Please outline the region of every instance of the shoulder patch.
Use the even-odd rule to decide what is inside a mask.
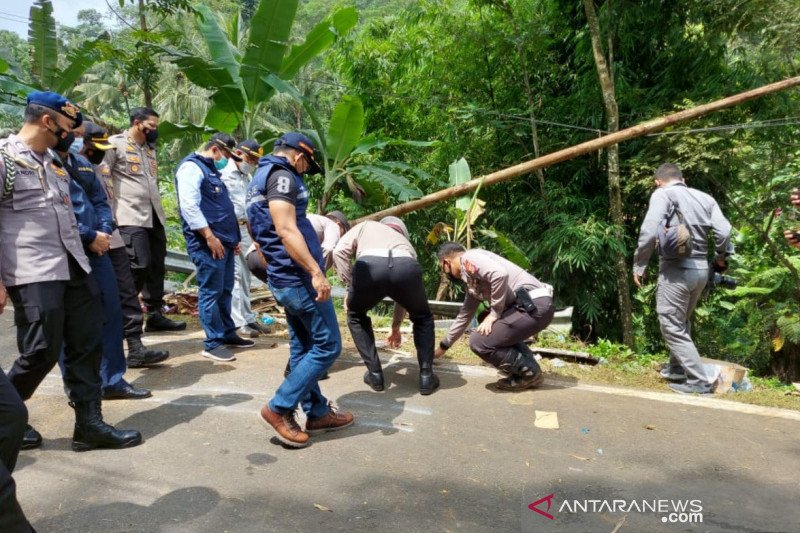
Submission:
[[[468,275],[473,276],[478,272],[478,270],[477,266],[472,263],[468,260],[463,260],[463,264],[464,268]]]

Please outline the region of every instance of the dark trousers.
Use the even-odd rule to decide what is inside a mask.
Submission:
[[[99,369],[102,347],[103,312],[98,289],[92,278],[80,271],[80,267],[70,258],[71,280],[41,282],[8,287],[8,294],[14,305],[19,355],[7,376],[23,400],[28,400],[45,377],[56,364],[63,344],[65,365],[63,380],[69,399],[74,402],[85,402],[101,399],[101,387]]]
[[[126,247],[128,253],[137,291],[142,293],[143,298],[149,312],[160,311],[163,305],[166,249],[166,235],[164,227],[153,212],[153,228],[148,228],[133,226],[120,226],[119,230]]]
[[[196,268],[196,278],[199,286],[198,293],[198,310],[200,321],[206,335],[206,339],[204,343],[205,350],[210,351],[236,336],[236,328],[231,316],[232,291],[234,283],[235,254],[233,250],[225,248],[225,256],[221,259],[213,259],[210,250],[199,250],[188,252]]]
[[[367,312],[377,305],[384,297],[388,296],[408,311],[413,327],[413,336],[420,368],[432,368],[435,338],[434,329],[434,319],[429,307],[423,281],[422,269],[415,259],[407,257],[383,257],[365,256],[358,259],[353,267],[352,280],[348,297],[348,326],[359,353],[370,371],[377,372],[382,369],[375,344],[375,338],[372,324]]]
[[[508,356],[510,351],[514,350],[514,345],[521,343],[544,329],[549,325],[553,318],[555,311],[551,297],[543,297],[533,300],[536,306],[536,311],[529,313],[512,305],[505,310],[499,319],[494,322],[489,335],[483,335],[477,332],[472,332],[469,339],[470,347],[481,359],[497,368]]]
[[[15,483],[11,475],[15,467],[23,436],[28,419],[27,410],[19,394],[0,368],[0,531],[7,532],[28,532],[33,531],[17,501]]]
[[[99,256],[91,252],[87,252],[92,271],[90,275],[99,288],[103,309],[103,320],[102,355],[100,367],[100,376],[103,389],[115,387],[121,385],[127,366],[123,344],[122,316],[117,283],[111,261],[108,255]],[[63,376],[65,368],[62,356],[59,361]]]
[[[115,276],[120,299],[124,337],[141,337],[143,330],[143,315],[138,297],[138,293],[131,268],[127,248],[122,247],[109,250],[108,255],[111,261]]]

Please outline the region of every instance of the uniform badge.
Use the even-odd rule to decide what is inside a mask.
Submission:
[[[137,151],[134,146],[134,145],[129,143],[126,147],[126,152],[133,153],[137,153]]]
[[[465,270],[470,276],[474,276],[478,272],[478,268],[472,263],[467,260],[463,260],[463,265]]]
[[[55,174],[62,178],[67,176],[67,172],[65,171],[61,168],[54,166],[53,165],[53,170]]]
[[[130,167],[130,172],[134,174],[139,172],[140,168],[140,166],[136,164],[131,164]]]
[[[140,163],[141,161],[140,157],[137,155],[127,155],[126,160],[131,163]]]

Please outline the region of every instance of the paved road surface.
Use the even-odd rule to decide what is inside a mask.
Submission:
[[[278,385],[288,352],[284,341],[259,340],[257,347],[240,351],[234,364],[214,363],[200,357],[201,333],[148,338],[148,344],[168,347],[175,355],[164,368],[128,371],[132,382],[155,390],[152,400],[106,402],[105,418],[120,427],[141,429],[147,442],[130,450],[75,453],[69,449],[73,418],[56,369],[29,403],[31,421],[45,436],[42,449],[22,453],[16,473],[20,501],[38,531],[114,532],[119,531],[597,531],[601,532],[688,531],[800,531],[800,413],[693,400],[657,393],[642,394],[550,381],[543,389],[515,395],[495,393],[485,387],[497,378],[481,368],[441,371],[443,389],[428,398],[418,395],[413,361],[393,362],[386,372],[391,386],[383,393],[371,392],[362,382],[363,367],[351,358],[338,361],[322,389],[330,398],[357,415],[354,428],[318,437],[307,450],[287,450],[274,443],[255,417],[258,409]],[[0,317],[0,362],[7,371],[16,353],[11,312]],[[669,519],[699,520],[699,516],[669,516],[673,506],[692,500],[701,507],[702,523],[670,523]],[[560,429],[544,429],[534,426],[535,411],[556,411]],[[544,513],[529,510],[529,504],[553,494],[535,507]]]

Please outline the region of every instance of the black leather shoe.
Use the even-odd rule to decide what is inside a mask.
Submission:
[[[139,337],[131,336],[126,339],[128,345],[127,366],[130,368],[137,368],[151,366],[162,362],[169,357],[169,351],[153,350],[146,349]]]
[[[107,388],[103,390],[103,400],[128,399],[134,400],[147,398],[153,396],[149,389],[135,387],[128,383],[123,381],[121,384],[111,388]]]
[[[153,312],[148,314],[148,316],[144,330],[145,332],[162,331],[178,331],[186,329],[186,322],[172,320],[166,317],[160,312]]]
[[[364,375],[364,383],[368,385],[375,391],[384,391],[384,377],[382,371],[376,372],[372,372],[367,370]]]
[[[30,425],[27,425],[23,436],[21,449],[25,450],[30,449],[34,449],[40,447],[42,443],[42,438],[41,434]]]
[[[73,436],[72,449],[77,452],[87,451],[98,448],[118,449],[136,446],[142,443],[142,435],[136,430],[119,430],[103,421],[100,400],[93,401],[70,404],[74,407],[76,414],[76,419]]]
[[[419,390],[422,395],[430,395],[438,388],[440,384],[438,376],[430,370],[421,370],[419,378]]]
[[[231,347],[251,347],[255,345],[254,341],[249,339],[245,339],[237,335],[233,337],[227,338],[223,340],[224,344]]]

